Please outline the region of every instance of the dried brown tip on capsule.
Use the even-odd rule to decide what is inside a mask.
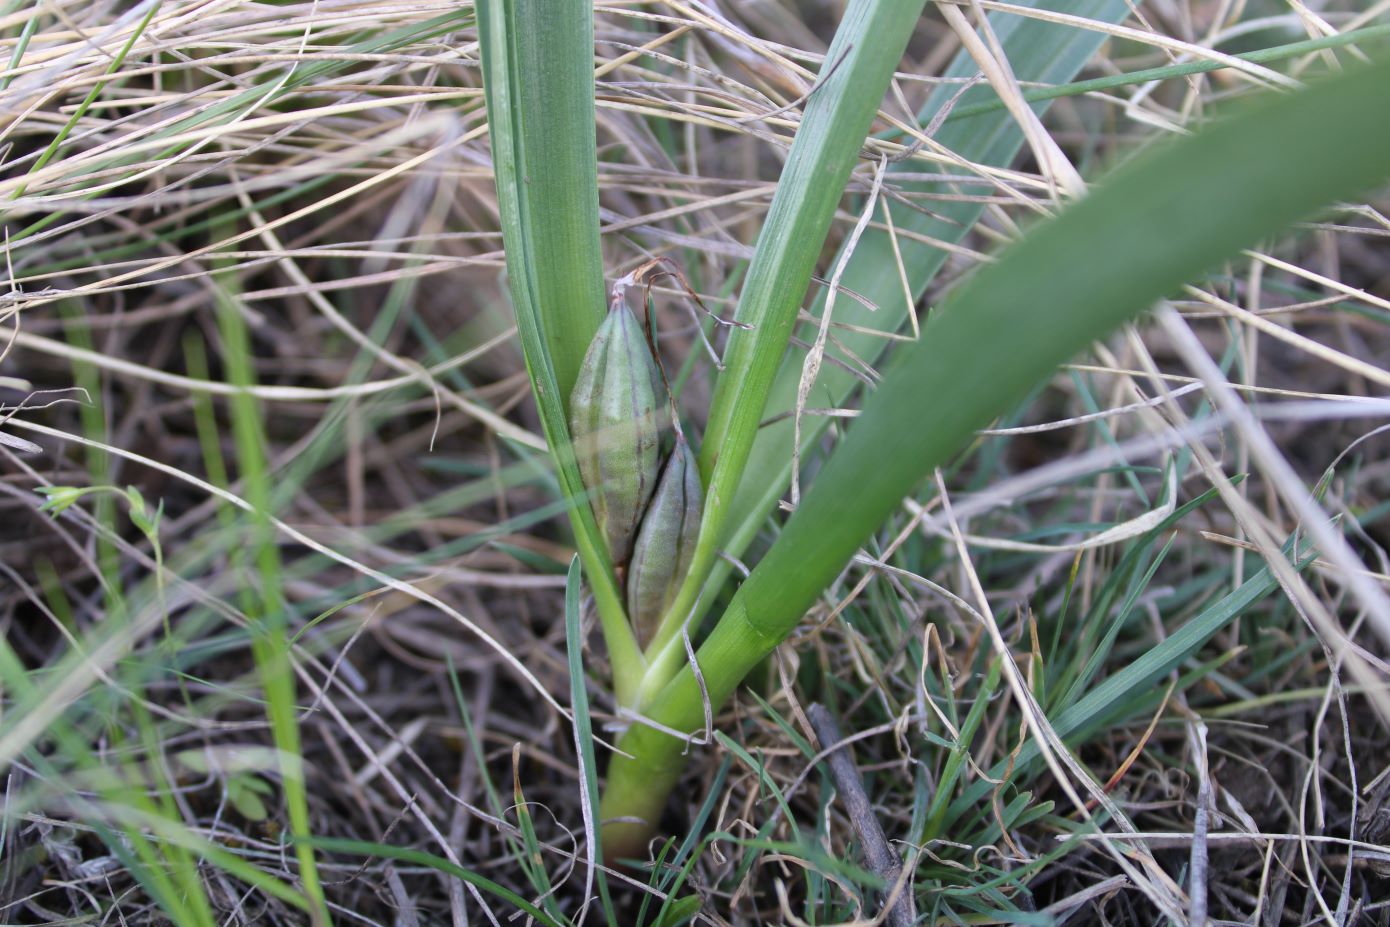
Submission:
[[[620,565],[628,559],[640,519],[657,483],[661,430],[666,413],[657,372],[641,328],[632,311],[619,301],[613,305],[586,353],[570,402],[570,426],[579,468],[599,525],[605,535],[614,564]]]
[[[699,532],[702,515],[703,495],[697,462],[684,436],[678,432],[675,446],[644,517],[634,548],[627,583],[629,617],[639,644],[643,649],[650,642],[664,613],[673,600],[690,566]]]

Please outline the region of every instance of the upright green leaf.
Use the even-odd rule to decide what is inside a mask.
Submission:
[[[536,328],[563,404],[572,390],[583,356],[604,315],[604,285],[599,233],[593,58],[594,40],[591,2],[542,3],[537,0],[483,0],[478,10],[489,124],[510,281],[519,326]],[[532,348],[541,346],[525,343],[528,366],[537,364]]]
[[[735,315],[750,328],[733,330],[725,355],[726,369],[717,381],[699,459],[706,494],[700,541],[687,579],[657,633],[649,651],[659,653],[668,642],[675,654],[676,632],[688,614],[720,548],[774,376],[778,370],[838,204],[864,140],[923,7],[923,0],[850,0],[809,99],[755,249]]]
[[[836,332],[845,353],[874,365],[893,342],[886,336],[904,330],[916,304],[950,255],[949,247],[964,239],[985,211],[983,202],[954,194],[978,192],[965,169],[943,165],[940,171],[961,176],[961,182],[901,180],[900,176],[923,168],[910,160],[891,167],[886,178],[907,197],[941,196],[924,211],[896,200],[884,202],[897,232],[896,240],[886,229],[870,227],[860,238],[840,283],[866,301],[838,299],[833,318],[847,327]],[[1019,81],[1054,85],[1070,80],[1094,54],[1106,37],[1100,30],[1085,30],[998,12],[989,20]],[[793,421],[784,418],[760,428],[732,509],[735,521],[725,536],[725,549],[739,557],[773,511],[790,483],[795,439]],[[965,161],[987,166],[1008,167],[1024,143],[1023,133],[1011,116],[1001,108],[958,122],[947,121],[934,133],[933,140]],[[980,84],[961,93],[960,82],[978,74],[978,65],[963,49],[943,74],[945,81],[929,96],[918,117],[927,126],[949,106],[949,114],[998,101],[991,87]],[[843,407],[860,382],[849,369],[827,364],[821,368],[811,400],[818,407]],[[787,355],[771,388],[764,418],[794,410],[801,372],[800,354]],[[1049,9],[1102,22],[1119,22],[1130,14],[1132,4],[1119,0],[1063,0],[1047,4]],[[802,453],[818,444],[831,418],[812,415],[801,422]],[[706,600],[728,577],[728,562],[718,562],[706,586]],[[810,310],[817,317],[825,310],[825,291],[820,292]],[[900,253],[910,294],[905,291],[895,267]]]
[[[634,692],[644,664],[625,617],[621,595],[602,535],[586,498],[567,424],[567,403],[588,346],[605,315],[604,286],[599,236],[594,97],[592,5],[578,2],[546,4],[533,0],[484,0],[478,4],[481,56],[498,199],[511,295],[525,359],[546,438],[555,461],[613,664],[615,689],[622,699]]]

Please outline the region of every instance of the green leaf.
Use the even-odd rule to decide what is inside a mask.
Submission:
[[[821,473],[771,551],[743,586],[731,606],[762,646],[773,647],[914,484],[971,439],[975,429],[1006,410],[1068,357],[1218,262],[1327,203],[1363,190],[1390,173],[1390,65],[1383,64],[1268,101],[1177,144],[1165,145],[1124,167],[1052,222],[1043,225],[956,292],[889,372]]]
[[[40,509],[55,515],[59,514],[80,500],[82,496],[91,490],[86,488],[67,486],[41,486],[36,488],[36,492],[47,497],[45,501],[40,505]]]
[[[677,900],[668,902],[654,922],[652,927],[681,927],[692,920],[701,909],[703,900],[698,896],[687,896]]]
[[[125,493],[129,508],[129,516],[133,524],[148,537],[153,538],[157,537],[157,528],[162,512],[162,500],[153,514],[150,514],[146,501],[137,488],[132,485],[126,488]]]
[[[503,217],[508,270],[518,321],[536,327],[563,403],[573,388],[585,352],[605,313],[604,285],[599,235],[595,104],[593,16],[591,3],[546,3],[539,0],[483,0],[478,6],[486,94],[497,187],[509,194]]]
[[[1054,220],[1042,224],[957,290],[927,323],[921,338],[902,354],[830,458],[771,549],[739,589],[723,617],[697,654],[702,680],[686,668],[653,702],[647,713],[659,724],[686,732],[703,725],[707,701],[720,706],[746,673],[796,626],[804,612],[914,485],[972,439],[976,429],[1002,413],[1076,352],[1222,260],[1327,204],[1367,189],[1390,175],[1390,61],[1354,69],[1300,91],[1268,98],[1187,138],[1164,144],[1124,166]],[[680,773],[683,741],[645,725],[631,727],[620,743],[609,780],[642,783],[643,793],[630,800],[646,812],[654,806],[653,792],[668,790]]]
[[[724,355],[725,370],[717,380],[698,460],[707,493],[700,536],[687,579],[660,625],[647,652],[660,655],[648,684],[663,685],[681,653],[677,633],[695,604],[702,584],[714,565],[736,507],[734,503],[764,409],[835,212],[868,131],[923,7],[923,0],[851,0],[835,34],[788,155],[741,292],[735,318],[750,328],[733,330]]]
[[[228,780],[226,784],[228,799],[237,812],[250,821],[258,822],[266,820],[269,816],[268,809],[252,783],[261,781],[253,778],[245,779],[237,777]]]
[[[496,185],[511,296],[526,365],[547,443],[556,462],[561,491],[569,505],[578,548],[594,595],[614,671],[614,686],[620,698],[631,697],[644,664],[627,621],[605,542],[588,503],[568,430],[567,404],[585,353],[606,312],[599,234],[594,96],[592,5],[587,3],[546,4],[537,0],[483,0],[478,5],[481,57]]]
[[[871,227],[864,232],[847,265],[840,285],[862,296],[872,309],[853,299],[838,299],[833,320],[856,328],[836,332],[844,351],[873,366],[892,343],[886,335],[906,329],[915,306],[950,254],[948,247],[964,239],[985,211],[978,199],[951,195],[973,192],[961,183],[907,181],[894,177],[922,169],[911,160],[890,168],[886,179],[906,195],[946,197],[932,202],[930,212],[894,200],[886,205],[899,236]],[[1070,80],[1103,43],[1106,34],[1009,14],[992,14],[989,20],[1019,81],[1054,85]],[[784,418],[760,428],[732,509],[735,521],[726,534],[725,550],[740,557],[771,515],[791,482],[795,425]],[[970,163],[1007,168],[1024,144],[1023,133],[1009,114],[998,110],[961,122],[946,121],[933,136],[935,142]],[[943,83],[929,96],[918,117],[926,126],[949,105],[951,113],[998,101],[989,85],[974,86],[956,99],[960,82],[978,75],[978,66],[967,51],[960,51],[945,72]],[[843,407],[861,383],[850,370],[823,364],[813,392],[814,406]],[[1133,5],[1122,0],[1059,0],[1047,3],[1047,9],[1100,22],[1118,22],[1130,15]],[[788,355],[772,386],[764,418],[794,410],[802,367],[800,353]],[[802,420],[802,454],[816,447],[832,419],[813,415]],[[701,600],[710,602],[731,571],[727,560],[715,564]],[[896,269],[900,253],[912,300],[907,299]],[[825,310],[825,292],[819,293],[809,312],[817,317]],[[943,168],[967,181],[977,176],[960,168]],[[1048,107],[1045,103],[1033,107],[1040,113]]]

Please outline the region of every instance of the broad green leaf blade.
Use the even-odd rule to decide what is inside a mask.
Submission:
[[[604,316],[604,286],[599,238],[594,99],[592,6],[587,3],[544,4],[534,0],[485,0],[478,5],[481,55],[497,192],[511,295],[523,352],[547,443],[556,462],[561,490],[569,504],[577,545],[591,583],[613,667],[615,689],[622,699],[634,691],[644,663],[627,621],[605,542],[587,502],[566,423],[568,399],[588,345]]]
[[[977,427],[1004,412],[1060,363],[1226,257],[1334,200],[1353,194],[1390,174],[1390,64],[1380,64],[1261,105],[1178,144],[1165,145],[1130,164],[963,286],[927,325],[922,338],[899,358],[786,526],[783,535],[741,589],[731,610],[742,604],[757,632],[778,641],[913,485],[967,442]]]
[[[909,304],[896,268],[895,242],[886,230],[871,227],[859,241],[840,283],[879,308],[871,310],[856,300],[840,298],[835,305],[834,319],[859,329],[890,333],[905,330],[908,316],[949,255],[948,247],[964,239],[983,213],[984,205],[966,198],[931,202],[930,213],[889,200],[892,222],[899,233],[897,243],[912,294]],[[990,21],[1019,80],[1054,85],[1069,81],[1095,53],[1106,37],[1101,31],[1083,30],[1013,15],[993,14]],[[723,546],[734,556],[742,555],[790,485],[795,425],[787,418],[760,428],[732,509],[736,514]],[[972,163],[1007,168],[1023,145],[1024,137],[1013,118],[1001,109],[959,122],[947,122],[934,134],[934,141]],[[918,117],[925,126],[949,104],[951,112],[999,101],[988,85],[974,86],[953,103],[961,81],[975,76],[979,69],[968,53],[961,50],[943,76],[947,79],[931,94]],[[827,363],[817,379],[811,404],[820,407],[844,407],[860,381],[848,370]],[[801,371],[800,353],[786,357],[768,398],[766,417],[794,410]],[[1047,8],[1101,22],[1117,23],[1128,16],[1132,5],[1121,0],[1063,0]],[[886,337],[847,328],[836,333],[847,352],[874,365],[892,342]],[[917,162],[905,162],[890,169],[887,179],[909,196],[978,192],[978,187],[896,180],[893,175],[923,170]],[[802,420],[802,453],[816,446],[831,421],[827,416],[809,416]],[[713,569],[704,597],[707,602],[729,574],[728,561],[719,561]],[[819,293],[810,312],[818,317],[825,309],[825,292]],[[968,181],[971,176],[960,169],[944,168]]]
[[[718,707],[743,677],[795,627],[806,609],[917,482],[968,442],[976,429],[1003,412],[1071,355],[1222,260],[1327,204],[1348,197],[1390,176],[1390,61],[1356,69],[1298,92],[1267,99],[1188,138],[1162,145],[1118,170],[1087,197],[1039,228],[959,289],[929,321],[920,340],[900,358],[825,466],[776,543],[740,588],[719,624],[697,653],[702,680],[687,667],[662,691],[647,712],[655,722],[676,730],[695,731],[704,723],[705,696]],[[671,788],[680,772],[683,741],[648,726],[633,726],[618,746],[634,758],[615,757],[609,784],[643,783],[638,795],[605,795],[609,814],[636,813],[651,820],[663,804],[651,795]]]
[[[755,249],[734,317],[752,328],[733,330],[724,356],[725,370],[717,381],[699,457],[706,495],[700,540],[687,579],[648,650],[657,654],[679,629],[720,549],[734,501],[767,399],[838,204],[861,147],[923,7],[923,0],[851,0],[832,42],[795,137]]]
[[[511,207],[503,216],[507,264],[517,315],[538,328],[563,404],[571,391],[588,345],[604,316],[604,286],[599,234],[596,140],[593,13],[590,2],[546,3],[535,0],[486,0],[478,5],[485,84],[497,187],[507,186]]]

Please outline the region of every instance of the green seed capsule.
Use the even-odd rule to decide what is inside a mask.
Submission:
[[[570,425],[581,475],[591,494],[591,503],[615,564],[621,565],[628,559],[641,516],[656,486],[659,469],[659,447],[665,407],[657,372],[638,321],[627,306],[619,302],[609,313],[595,335],[582,364],[570,402]]]
[[[662,616],[673,600],[690,565],[699,532],[702,515],[703,496],[697,462],[686,440],[678,432],[675,446],[643,520],[634,548],[628,579],[628,602],[629,614],[639,645],[645,648],[654,634]]]

